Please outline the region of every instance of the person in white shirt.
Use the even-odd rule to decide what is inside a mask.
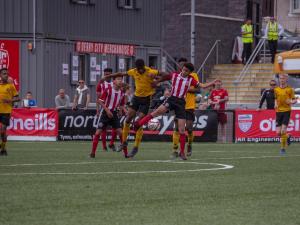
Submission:
[[[73,110],[82,109],[87,110],[90,102],[90,92],[89,88],[85,85],[85,81],[83,80],[79,80],[79,85],[77,89],[75,94],[72,108]]]
[[[278,23],[274,17],[270,17],[270,21],[267,23],[264,34],[264,39],[265,37],[268,41],[268,45],[270,50],[271,56],[271,62],[274,63],[275,56],[277,51],[278,40],[284,31],[283,27]]]

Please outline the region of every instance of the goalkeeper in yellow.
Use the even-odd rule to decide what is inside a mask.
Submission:
[[[288,76],[287,74],[280,74],[279,77],[279,86],[274,89],[275,99],[276,121],[276,131],[277,135],[281,137],[280,141],[281,143],[281,148],[280,153],[285,155],[286,151],[286,147],[290,144],[290,137],[287,133],[287,127],[289,123],[291,111],[291,105],[296,103],[297,99],[295,97],[294,90],[287,84]]]

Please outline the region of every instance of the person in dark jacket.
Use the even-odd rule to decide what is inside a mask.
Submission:
[[[259,106],[257,110],[261,110],[263,104],[265,100],[266,102],[266,109],[274,109],[275,105],[275,100],[274,89],[277,85],[276,81],[275,80],[271,80],[270,83],[270,88],[265,89],[262,93],[261,98],[259,104]]]

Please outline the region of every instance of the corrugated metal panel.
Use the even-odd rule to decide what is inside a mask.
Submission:
[[[45,0],[44,4],[45,10],[46,9],[44,17],[45,23],[45,30],[47,37],[55,38],[107,41],[105,42],[131,43],[159,45],[161,40],[160,36],[161,32],[161,10],[162,0],[140,0],[142,3],[142,8],[138,10],[133,10],[121,9],[117,7],[117,0],[96,0],[94,5],[82,5],[74,4],[69,1],[53,0]]]
[[[67,0],[36,0],[36,32],[48,38],[70,40],[81,40],[100,41],[118,43],[129,43],[141,45],[146,45],[159,46],[161,41],[162,4],[162,0],[139,0],[141,7],[140,9],[123,9],[117,7],[117,0],[95,0],[95,5],[81,5],[72,3]],[[32,35],[33,27],[33,0],[0,0],[0,31],[4,36],[17,37],[27,37]]]
[[[72,85],[70,81],[71,77],[71,70],[69,69],[69,75],[62,75],[62,64],[68,64],[71,69],[71,61],[70,57],[73,52],[74,54],[75,46],[75,42],[70,42],[54,41],[46,40],[44,46],[44,68],[43,72],[44,78],[44,94],[43,92],[44,100],[44,107],[54,107],[54,98],[57,94],[59,89],[61,88],[65,89],[67,94],[68,94],[72,100],[73,98],[76,86]],[[107,61],[107,66],[113,68],[113,71],[117,71],[117,55],[105,55],[95,54],[97,62],[97,64],[102,66],[102,61]],[[96,99],[96,85],[89,85],[90,89],[93,103]],[[99,80],[101,76],[97,76],[97,83]]]
[[[16,36],[21,34],[24,35],[32,33],[33,28],[33,0],[0,0],[0,33],[7,33],[11,34],[11,36],[15,35]],[[40,33],[42,32],[42,15],[43,1],[36,0],[36,10],[37,32]]]
[[[38,40],[36,44],[36,49],[33,53],[27,49],[27,45],[30,40],[21,40],[20,58],[21,71],[20,80],[20,85],[21,89],[20,94],[23,98],[27,91],[31,91],[38,101],[38,105],[42,107],[54,107],[54,99],[60,88],[64,88],[69,96],[73,98],[76,86],[71,84],[71,54],[74,54],[75,46],[75,42],[68,42],[48,40]],[[113,55],[104,55],[96,54],[97,65],[98,64],[102,66],[102,61],[107,61],[107,65],[112,68],[114,72],[119,71],[118,66],[118,59],[124,57]],[[136,58],[143,58],[148,66],[148,56],[157,53],[158,57],[158,61],[160,62],[159,49],[138,48],[137,51]],[[96,98],[96,85],[89,85],[92,97],[92,102],[95,102]],[[62,64],[69,64],[69,75],[63,75]],[[97,76],[97,80],[98,82],[101,76]],[[130,61],[134,63],[134,58]],[[127,69],[132,67],[128,65]]]
[[[27,49],[28,40],[21,40],[20,59],[20,95],[23,99],[27,91],[31,91],[36,98],[39,106],[44,106],[44,94],[43,89],[44,85],[43,66],[43,44],[41,40],[36,43],[36,51],[33,53]]]

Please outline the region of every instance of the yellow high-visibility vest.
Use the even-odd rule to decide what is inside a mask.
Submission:
[[[267,26],[268,26],[268,40],[278,40],[278,23],[274,22],[274,23],[269,22]]]
[[[249,34],[242,34],[242,42],[245,43],[253,43],[253,26],[251,25],[244,24],[242,27],[242,29],[243,31],[249,33],[247,32],[252,32]]]

